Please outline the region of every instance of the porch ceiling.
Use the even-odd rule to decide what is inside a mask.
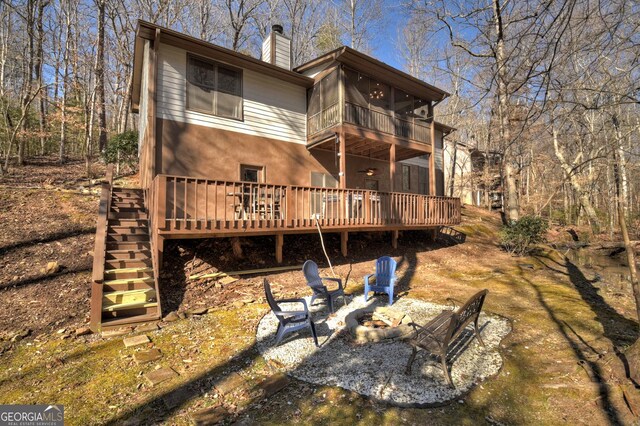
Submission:
[[[355,155],[380,160],[389,161],[390,157],[390,144],[386,142],[369,139],[361,136],[349,134],[345,134],[345,147],[347,155]],[[415,149],[396,144],[396,161],[400,161],[428,154],[430,152]],[[335,137],[313,146],[313,149],[318,149],[332,152],[338,148]]]

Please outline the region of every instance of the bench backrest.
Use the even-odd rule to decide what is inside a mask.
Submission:
[[[485,299],[488,292],[487,288],[475,294],[451,316],[449,325],[445,339],[445,344],[447,345],[455,339],[464,329],[469,323],[476,320],[481,311]]]

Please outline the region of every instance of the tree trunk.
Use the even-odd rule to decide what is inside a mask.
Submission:
[[[132,68],[127,77],[127,82],[125,94],[122,101],[121,114],[118,126],[118,132],[121,133],[126,131],[128,126],[129,112],[130,104],[132,95],[133,83],[133,72]]]
[[[619,123],[614,115],[613,122],[616,132],[616,149],[613,150],[614,156],[614,161],[613,165],[614,171],[614,178],[616,193],[616,198],[618,209],[618,219],[622,235],[628,262],[631,282],[636,305],[636,312],[638,320],[640,321],[640,285],[638,281],[638,276],[636,264],[634,248],[632,243],[631,243],[626,222],[626,212],[622,189],[622,178],[620,166],[623,160],[619,155],[618,147],[623,143],[620,137]]]
[[[507,63],[505,51],[505,45],[501,11],[500,0],[493,0],[494,23],[497,37],[495,58],[497,70],[497,93],[499,105],[499,123],[501,142],[501,146],[503,154],[503,165],[504,183],[506,187],[506,205],[504,208],[506,215],[508,221],[517,221],[519,218],[519,209],[517,189],[516,174],[511,153],[511,140],[509,117],[510,110],[507,78]]]
[[[44,11],[49,2],[47,1],[39,0],[38,6],[37,27],[37,35],[36,62],[34,68],[35,74],[35,78],[39,87],[43,87],[43,79],[42,74],[44,58],[43,50],[44,34],[44,28],[43,23]],[[46,106],[47,90],[41,90],[39,98],[39,128],[40,132],[39,136],[40,142],[40,155],[44,155],[47,141]]]
[[[452,156],[450,176],[449,185],[449,196],[452,197],[454,196],[455,181],[455,177],[457,157],[457,140],[454,139],[452,149],[453,149]],[[462,196],[462,194],[459,195]]]
[[[559,145],[558,133],[554,124],[552,123],[553,142],[555,155],[559,162],[566,178],[569,182],[579,201],[582,208],[590,223],[593,233],[598,233],[600,228],[600,222],[590,200],[588,193],[583,187],[576,174],[565,158],[563,153]]]
[[[95,111],[95,101],[96,91],[94,90],[91,95],[90,100],[85,110],[88,118],[85,133],[85,169],[87,178],[91,179],[93,177],[91,169],[92,149],[92,145],[93,127]]]
[[[35,56],[34,35],[35,18],[34,15],[34,4],[33,0],[28,0],[26,7],[27,8],[25,25],[28,39],[28,52],[27,63],[24,69],[23,95],[21,105],[21,114],[28,114],[28,110],[33,89],[33,69]],[[23,135],[19,138],[18,147],[18,164],[25,165],[25,151],[29,127],[29,121],[26,119],[22,121]]]
[[[99,149],[101,153],[106,149],[107,143],[107,131],[105,99],[104,68],[105,23],[105,0],[96,0],[98,8],[98,35],[97,46],[96,69],[96,86],[97,102],[99,129]]]
[[[61,131],[59,151],[59,162],[62,163],[65,161],[65,152],[67,140],[67,120],[66,115],[67,111],[66,107],[69,93],[69,72],[70,52],[72,31],[71,18],[71,6],[67,5],[68,9],[66,12],[66,33],[63,63],[64,71],[62,80],[63,88],[63,92],[61,104]]]

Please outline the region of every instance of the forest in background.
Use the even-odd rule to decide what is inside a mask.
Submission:
[[[86,159],[86,173],[112,136],[137,127],[137,117],[129,111],[132,86],[133,43],[138,19],[150,21],[256,57],[272,24],[281,23],[292,42],[295,66],[344,44],[374,55],[377,39],[389,29],[397,33],[397,50],[403,59],[405,71],[449,91],[453,95],[436,108],[437,119],[459,129],[448,137],[456,151],[458,144],[499,155],[507,219],[515,220],[525,214],[545,215],[562,224],[588,224],[593,233],[607,232],[612,236],[618,225],[617,193],[633,233],[637,231],[640,214],[640,83],[640,5],[631,1],[600,2],[595,0],[459,1],[428,0],[399,3],[379,0],[218,0],[167,0],[158,2],[149,0],[3,0],[0,4],[0,173],[5,174],[38,155],[56,155],[62,163],[69,157]],[[457,196],[463,186],[491,185],[495,173],[487,168],[484,173],[466,176],[447,182],[447,192]]]

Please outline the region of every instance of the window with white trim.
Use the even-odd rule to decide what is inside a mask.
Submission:
[[[187,109],[227,118],[243,120],[242,71],[219,63],[187,55]]]

